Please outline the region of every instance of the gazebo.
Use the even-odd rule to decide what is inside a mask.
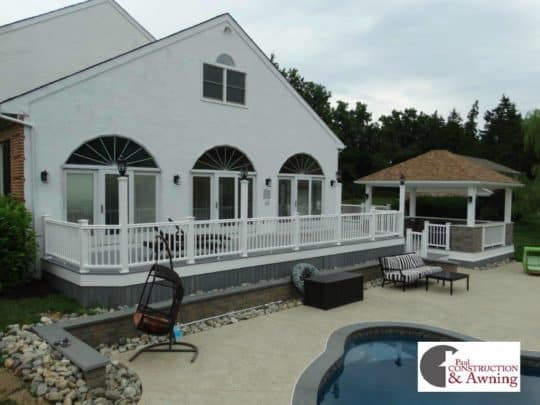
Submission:
[[[419,251],[424,256],[438,256],[466,264],[476,265],[483,262],[496,260],[513,254],[512,193],[513,188],[523,185],[511,176],[517,173],[511,169],[490,161],[456,154],[446,150],[433,150],[359,179],[354,183],[365,185],[366,195],[366,209],[370,210],[372,206],[373,188],[378,187],[390,187],[399,188],[399,211],[405,213],[405,201],[407,193],[409,200],[409,211],[405,221],[407,249]],[[467,198],[467,207],[466,218],[448,218],[444,214],[439,217],[417,217],[416,212],[416,198],[419,193],[455,195],[462,195]],[[480,221],[476,219],[477,197],[491,195],[494,190],[505,189],[504,221]]]

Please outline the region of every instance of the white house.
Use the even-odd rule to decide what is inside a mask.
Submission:
[[[68,18],[106,21],[112,25],[110,48],[81,58],[91,46],[83,45],[84,52],[66,52],[63,77],[53,76],[61,71],[52,63],[50,76],[34,76],[31,69],[21,77],[15,65],[33,64],[25,58],[11,60],[1,70],[19,84],[0,89],[0,139],[3,150],[4,189],[24,200],[36,219],[48,216],[35,224],[39,236],[45,234],[44,269],[55,277],[79,286],[117,286],[138,284],[144,275],[135,272],[154,259],[148,245],[156,226],[171,232],[163,222],[171,218],[181,234],[173,253],[179,266],[190,264],[192,270],[182,270],[188,275],[389,247],[402,248],[399,213],[389,211],[377,214],[350,214],[349,228],[342,224],[338,156],[344,145],[280,74],[260,48],[229,14],[224,14],[156,41],[112,1],[92,0],[75,7],[73,13],[61,10],[56,18],[37,17],[34,32],[21,31],[22,39],[10,31],[14,45],[43,29],[67,33],[101,43],[103,38],[92,39],[79,31]],[[196,259],[220,259],[228,255],[239,255],[237,260],[196,270]],[[225,234],[228,245],[202,249],[200,239]],[[118,161],[127,163],[127,180],[118,181]],[[307,254],[299,255],[300,247],[333,245]],[[249,261],[254,252],[267,255],[265,260]],[[134,49],[102,60],[128,46]],[[116,278],[103,279],[102,272],[114,273]],[[341,242],[371,242],[342,246]]]

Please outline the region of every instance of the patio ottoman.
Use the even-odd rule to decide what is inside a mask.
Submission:
[[[311,306],[326,310],[336,307],[354,302],[363,300],[363,276],[359,274],[347,272],[341,272],[337,273],[322,274],[304,280],[304,305]]]

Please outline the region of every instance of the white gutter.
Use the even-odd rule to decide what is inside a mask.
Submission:
[[[12,122],[26,126],[31,127],[33,127],[33,123],[32,125],[30,122],[28,122],[14,118],[10,116],[3,114],[0,113],[0,119]]]

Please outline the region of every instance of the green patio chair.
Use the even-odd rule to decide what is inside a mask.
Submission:
[[[526,246],[523,253],[523,263],[524,271],[530,274],[540,275],[540,247],[536,247]]]

